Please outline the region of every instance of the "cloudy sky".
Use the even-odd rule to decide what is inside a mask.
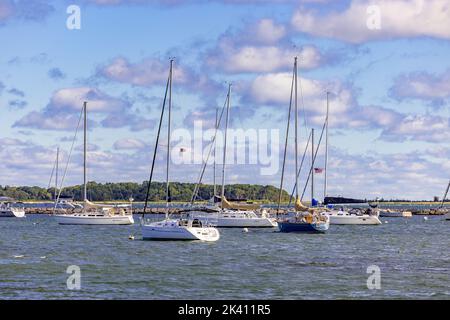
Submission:
[[[0,0],[0,185],[32,185],[47,186],[58,145],[62,150],[62,162],[67,161],[83,101],[88,101],[89,119],[89,179],[99,181],[143,181],[148,177],[170,57],[174,57],[173,103],[173,128],[193,131],[194,121],[202,121],[205,130],[213,125],[217,107],[223,106],[228,82],[232,82],[231,128],[279,130],[279,138],[271,144],[283,147],[286,126],[294,56],[299,56],[299,94],[300,152],[301,157],[311,126],[316,129],[316,143],[324,120],[326,105],[326,91],[330,91],[330,128],[329,195],[375,198],[431,199],[434,195],[441,196],[450,177],[450,5],[447,0],[208,0],[111,0],[47,1]],[[261,174],[261,161],[255,164],[232,164],[227,167],[226,182],[231,183],[254,183],[279,185],[280,169],[272,174]],[[64,185],[81,183],[82,139],[78,134]],[[187,182],[196,181],[200,165],[172,163],[171,180]],[[293,135],[290,131],[286,185],[289,190],[294,182]],[[81,29],[68,29],[69,5],[77,5],[81,10]],[[156,180],[164,180],[164,141],[158,157]],[[316,176],[316,197],[323,198],[323,174]],[[176,157],[180,146],[193,153],[193,145],[174,142],[172,154]],[[233,146],[241,153],[252,153],[245,143]],[[316,166],[323,167],[323,148],[320,148]],[[211,165],[207,167],[205,182],[212,181]],[[277,154],[277,164],[282,154],[281,148]],[[163,126],[162,142],[167,134]],[[302,186],[306,177],[301,175]]]

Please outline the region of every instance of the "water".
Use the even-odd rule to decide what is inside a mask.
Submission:
[[[426,222],[419,215],[409,219],[395,218],[382,218],[387,224],[376,226],[331,226],[328,234],[282,234],[270,229],[252,229],[246,234],[240,229],[221,229],[221,239],[215,243],[187,242],[153,242],[140,240],[140,226],[59,226],[52,217],[41,215],[29,215],[26,219],[0,218],[0,299],[295,299],[450,299],[450,221],[444,221],[442,217],[430,217]],[[81,291],[70,291],[66,286],[68,265],[78,265],[81,269]],[[366,272],[369,264],[381,267],[381,290],[368,290],[366,283],[368,276]],[[135,234],[135,241],[127,240],[130,234]]]

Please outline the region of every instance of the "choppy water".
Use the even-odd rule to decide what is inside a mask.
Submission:
[[[422,217],[403,218],[381,218],[389,223],[378,226],[331,226],[327,234],[322,235],[278,233],[268,229],[251,230],[245,234],[239,229],[221,229],[221,239],[215,243],[187,242],[153,242],[140,240],[140,226],[59,226],[50,216],[29,216],[24,219],[6,218],[0,219],[0,299],[265,299],[354,299],[369,298],[410,299],[450,299],[450,221],[444,221],[442,217],[429,217],[426,222]],[[66,286],[68,265],[78,265],[81,269],[81,291],[69,291]],[[369,265],[378,265],[381,269],[381,290],[368,290],[366,283],[368,276],[366,270]],[[135,241],[128,240],[129,234],[135,234]]]

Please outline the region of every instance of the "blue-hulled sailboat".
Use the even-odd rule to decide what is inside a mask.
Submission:
[[[297,57],[295,57],[289,108],[285,144],[284,154],[278,205],[278,213],[279,211],[283,187],[287,148],[293,100],[295,101],[295,164],[296,194],[295,211],[293,216],[285,217],[280,217],[277,213],[278,219],[277,218],[278,227],[280,232],[322,233],[326,232],[329,228],[329,217],[320,213],[320,208],[308,208],[301,203],[298,192],[298,139],[298,118],[297,75]],[[312,142],[313,158],[315,158],[313,143]],[[312,169],[314,165],[314,160],[311,167]],[[295,99],[292,98],[295,92]]]

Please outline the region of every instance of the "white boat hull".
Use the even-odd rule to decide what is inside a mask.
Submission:
[[[277,227],[277,223],[274,219],[257,217],[253,218],[243,218],[221,217],[219,216],[217,220],[217,227],[228,228],[245,228],[243,227],[252,228],[270,228]]]
[[[272,228],[277,227],[276,219],[265,216],[257,216],[254,212],[250,211],[227,211],[223,212],[215,213],[205,215],[201,213],[193,213],[192,216],[199,219],[204,222],[210,223],[216,227],[221,228]]]
[[[380,211],[380,217],[412,217],[412,213],[407,211],[406,212],[398,211]]]
[[[336,213],[323,213],[330,217],[330,224],[335,225],[378,225],[382,224],[377,215],[366,215],[368,214],[360,215],[356,215],[345,213],[338,212]]]
[[[55,218],[58,223],[62,225],[129,225],[134,223],[134,218],[130,215],[121,216],[95,215],[55,215]]]
[[[212,227],[200,227],[180,226],[177,220],[166,220],[164,221],[147,224],[142,225],[142,236],[144,240],[184,240],[188,241],[197,240],[211,242],[219,240],[220,236],[219,232],[216,228]]]
[[[25,217],[25,213],[24,209],[18,209],[14,208],[16,209],[10,210],[12,209],[0,210],[0,217],[15,217],[20,218]]]

